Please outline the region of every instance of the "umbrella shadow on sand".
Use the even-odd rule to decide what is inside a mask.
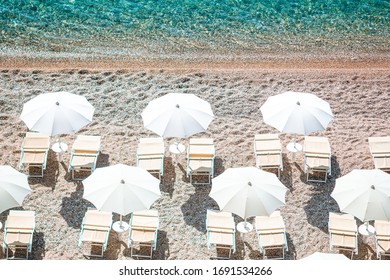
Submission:
[[[311,187],[313,194],[307,204],[304,208],[307,218],[308,223],[322,230],[323,232],[328,233],[329,212],[339,212],[339,207],[337,203],[331,196],[331,194],[335,186],[336,177],[340,176],[340,169],[337,161],[335,156],[332,156],[331,160],[332,164],[332,176],[328,178],[327,182],[325,183],[306,182],[306,174],[303,173],[301,176],[301,180]]]
[[[170,198],[172,198],[174,190],[174,187],[176,175],[173,161],[172,157],[164,157],[164,174],[161,178],[160,188],[161,192],[168,193]]]
[[[285,153],[282,154],[283,167],[283,171],[280,172],[280,181],[291,191],[293,191],[292,186],[293,185],[292,180],[292,166],[293,162],[290,162],[287,154]],[[274,170],[269,170],[272,171]]]
[[[30,257],[30,259],[38,260],[42,260],[45,255],[45,242],[44,233],[35,231],[33,237],[33,242],[32,249],[33,247]]]
[[[206,222],[207,210],[210,209],[219,210],[218,205],[215,200],[212,199],[209,195],[210,190],[212,186],[208,186],[199,186],[195,187],[195,193],[191,194],[189,198],[181,207],[181,211],[182,211],[185,223],[195,228],[199,231],[205,233],[206,231]]]
[[[77,228],[81,228],[82,220],[88,208],[95,208],[93,204],[86,200],[82,198],[83,194],[83,187],[81,182],[76,182],[77,187],[75,192],[71,193],[70,197],[63,197],[62,199],[61,208],[59,212],[64,219],[70,227]]]

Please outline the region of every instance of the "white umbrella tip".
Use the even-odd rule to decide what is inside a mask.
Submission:
[[[249,184],[247,185],[252,186],[252,183],[250,182],[247,183]]]
[[[125,184],[125,180],[123,178],[120,182],[121,184]]]
[[[57,101],[55,104],[58,106],[61,104]]]
[[[296,104],[299,106],[301,105],[299,101],[298,100]]]
[[[179,104],[178,104],[176,104],[176,108],[178,108],[179,110],[180,106]]]
[[[371,187],[372,190],[375,190],[375,186],[373,184]]]

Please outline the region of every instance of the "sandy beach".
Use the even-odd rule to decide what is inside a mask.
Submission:
[[[28,127],[19,119],[23,104],[40,93],[59,91],[66,91],[85,96],[96,109],[92,122],[76,134],[102,135],[102,151],[98,160],[98,168],[119,163],[135,165],[137,143],[140,137],[157,136],[143,127],[141,113],[150,100],[170,92],[192,93],[210,102],[215,116],[207,131],[196,136],[214,138],[216,150],[215,175],[219,175],[228,167],[255,166],[253,147],[254,134],[279,132],[264,123],[259,109],[269,96],[288,91],[310,92],[329,102],[335,118],[325,131],[312,134],[329,137],[332,153],[332,175],[328,183],[307,183],[303,168],[303,154],[297,154],[294,162],[286,147],[293,135],[279,134],[283,144],[283,171],[280,179],[289,190],[286,195],[286,204],[280,210],[286,225],[289,250],[285,259],[299,259],[315,252],[329,252],[328,212],[339,211],[338,205],[330,195],[335,186],[335,179],[355,169],[374,169],[368,145],[368,136],[390,136],[388,121],[390,117],[390,64],[388,58],[381,59],[359,58],[314,60],[289,60],[200,62],[154,61],[79,61],[26,59],[9,57],[0,60],[0,164],[17,168],[20,157],[20,147]],[[67,169],[70,157],[69,151],[64,154],[64,162],[60,163],[56,154],[50,150],[46,172],[43,179],[29,179],[32,191],[26,198],[21,209],[34,210],[36,214],[36,230],[30,259],[45,259],[76,260],[85,259],[78,245],[81,223],[87,208],[93,206],[89,201],[83,200],[83,183],[72,181]],[[211,186],[192,186],[185,174],[186,163],[184,154],[179,156],[177,166],[167,148],[164,161],[165,171],[160,187],[163,196],[151,206],[159,211],[160,223],[157,246],[152,259],[166,260],[205,260],[215,256],[215,250],[208,250],[205,223],[207,209],[218,209],[217,203],[208,196]],[[231,259],[246,260],[262,259],[255,232],[251,232],[242,237],[236,233],[237,250]],[[104,259],[131,259],[127,243],[128,233],[118,234],[112,230]],[[359,252],[353,259],[376,259],[374,237],[370,237],[365,245],[359,237]],[[61,139],[70,146],[77,135],[63,135]],[[0,220],[4,225],[8,211],[0,213]],[[174,139],[164,139],[166,149]],[[242,218],[235,216],[235,223],[241,222]],[[298,136],[297,141],[303,143],[303,136]],[[188,145],[188,139],[183,139],[181,143]],[[120,215],[114,214],[114,220],[118,220]],[[1,232],[0,243],[4,239]]]

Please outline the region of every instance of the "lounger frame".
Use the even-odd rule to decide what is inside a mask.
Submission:
[[[335,253],[335,250],[351,251],[351,260],[353,257],[353,255],[358,253],[358,235],[356,222],[353,216],[349,214],[336,213],[330,212],[329,215],[329,220],[328,227],[330,242],[330,251]],[[354,238],[354,246],[349,246],[342,244],[338,244],[340,245],[334,244],[334,239],[337,235],[337,237],[342,237],[343,241],[346,238]]]
[[[191,184],[196,185],[200,185],[211,184],[211,181],[214,176],[214,170],[215,148],[213,139],[209,138],[190,138],[189,143],[187,150],[187,166],[186,173],[189,178]],[[207,182],[193,182],[193,176],[207,176]],[[198,165],[196,169],[192,168],[196,163]],[[205,163],[203,167],[203,162]]]
[[[103,257],[104,253],[107,248],[109,236],[111,230],[112,224],[112,213],[101,211],[103,212],[91,208],[87,210],[87,211],[82,221],[81,229],[78,243],[78,247],[82,249],[83,245],[88,244],[92,247],[96,247],[100,248],[100,254],[87,253],[83,250],[83,255],[89,257]],[[91,241],[87,241],[83,238],[85,231],[89,231],[101,232],[105,234],[104,241],[102,242]],[[110,215],[111,217],[110,222],[104,222],[97,224],[90,224],[87,219],[87,215],[92,212],[98,213],[98,215],[104,215],[107,220]]]
[[[255,221],[256,231],[260,252],[264,259],[285,259],[285,252],[288,252],[288,246],[286,234],[286,230],[284,222],[281,216],[279,211],[275,211],[269,216],[259,216],[255,217]],[[270,236],[275,235],[280,235],[281,233],[283,242],[276,244],[264,244],[267,243],[262,241]],[[282,257],[278,257],[270,258],[267,253],[267,250],[281,250],[282,254]]]
[[[232,254],[234,254],[236,250],[236,245],[235,234],[236,230],[233,217],[231,213],[225,212],[218,212],[210,210],[207,210],[206,224],[207,234],[207,245],[209,250],[213,249],[211,248],[226,250],[228,251],[228,257],[219,256],[217,253],[216,259],[230,259]],[[221,241],[222,242],[212,242],[211,237],[212,234],[226,236],[232,239],[231,240],[230,244],[225,244]],[[222,223],[217,222],[217,223],[213,222],[212,216],[218,219],[222,218],[223,219]]]
[[[152,174],[157,175],[159,180],[161,180],[161,178],[164,174],[164,164],[165,150],[164,145],[163,138],[159,137],[153,138],[140,138],[137,150],[136,161],[136,165],[139,167],[145,167],[146,170]],[[152,167],[148,166],[148,162],[154,162],[159,161],[158,167]]]
[[[21,155],[19,163],[19,171],[25,173],[30,177],[34,177],[43,178],[47,163],[47,159],[50,146],[50,137],[47,135],[35,132],[27,132],[25,137],[21,146]],[[39,156],[43,160],[39,162],[29,161],[28,159],[29,156]],[[40,172],[36,174],[30,172],[30,168],[36,168],[40,170]],[[35,144],[30,142],[35,141],[33,140],[41,142]]]
[[[376,169],[380,169],[386,172],[390,172],[390,136],[384,136],[382,137],[369,137],[368,140],[370,152]]]
[[[390,222],[388,221],[375,220],[375,230],[376,228],[375,237],[375,242],[377,258],[380,260],[384,257],[390,257]],[[384,249],[383,245],[387,246]]]
[[[331,174],[331,152],[329,143],[328,138],[324,137],[310,136],[305,136],[304,145],[304,170],[306,174],[306,178],[307,182],[317,182],[326,183],[327,179]],[[323,179],[319,179],[311,178],[310,175],[315,173],[319,173],[323,175]]]
[[[81,177],[76,177],[75,172],[81,173],[86,172],[90,174],[96,169],[97,161],[101,148],[101,137],[99,136],[82,135],[78,135],[72,147],[71,158],[68,167],[68,172],[71,172],[72,176],[72,180],[78,181],[85,179],[85,176]],[[89,163],[84,165],[80,164],[77,164],[77,159],[81,158],[85,158],[90,159]],[[85,143],[87,143],[90,142],[91,147],[85,147]],[[84,142],[83,147],[80,147],[80,143]]]
[[[11,210],[9,213],[7,220],[4,227],[3,252],[7,259],[28,259],[29,255],[32,251],[33,236],[35,229],[35,211]],[[9,220],[11,216],[16,217],[22,217],[30,219],[31,226],[19,225],[21,226],[15,225],[10,225]],[[7,243],[8,236],[13,234],[18,234],[18,236],[23,235],[28,235],[28,243],[18,242],[16,241],[12,243]],[[16,250],[25,250],[26,253],[24,258],[16,257]],[[9,251],[13,251],[13,255],[11,258],[9,255]]]
[[[280,139],[278,134],[256,134],[254,141],[254,150],[256,161],[256,167],[265,170],[273,169],[277,169],[277,173],[279,178],[282,170],[283,171],[282,148]]]
[[[157,241],[159,224],[159,220],[158,211],[154,210],[146,210],[142,211],[137,211],[132,213],[130,218],[129,225],[128,247],[130,248],[130,253],[131,257],[145,258],[152,259],[153,255],[153,251],[155,251],[157,246]],[[136,240],[133,237],[133,233],[137,232],[153,234],[153,239],[148,241]],[[149,248],[149,254],[134,253],[134,249],[137,247],[141,248],[144,247]]]

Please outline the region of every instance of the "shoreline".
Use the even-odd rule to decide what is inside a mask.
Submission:
[[[213,71],[218,70],[237,70],[241,71],[270,70],[311,70],[315,69],[322,70],[330,70],[334,69],[341,70],[353,70],[362,69],[383,70],[388,71],[390,68],[390,58],[349,58],[311,58],[307,59],[299,58],[292,58],[288,59],[281,57],[273,59],[268,58],[251,60],[241,59],[233,60],[227,59],[222,61],[210,59],[189,60],[171,59],[106,59],[102,58],[98,59],[64,59],[42,58],[14,57],[0,57],[0,69],[16,69],[31,70],[54,71],[65,69],[84,69],[101,71],[104,70],[137,70],[141,69],[156,70],[209,70]]]

